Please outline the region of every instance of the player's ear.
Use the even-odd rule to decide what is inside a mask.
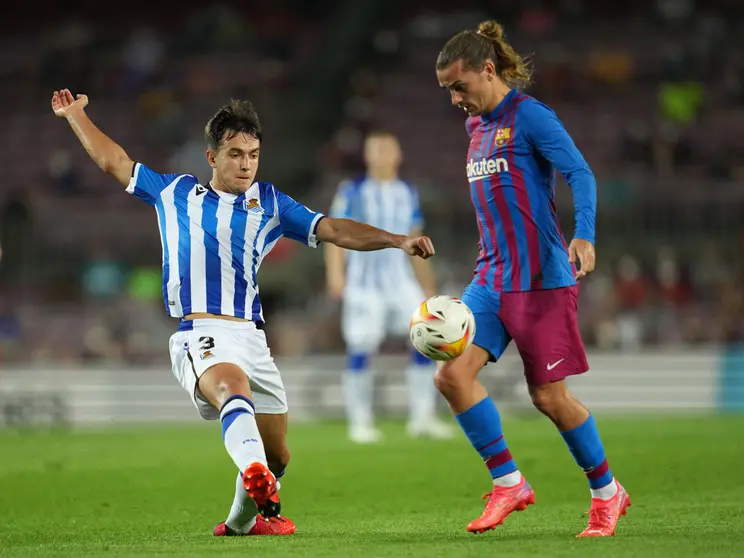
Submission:
[[[496,69],[495,64],[491,59],[487,59],[484,64],[483,71],[489,81],[496,77]]]
[[[208,163],[210,167],[215,168],[216,166],[216,157],[217,153],[211,149],[207,149],[206,152],[206,156]]]

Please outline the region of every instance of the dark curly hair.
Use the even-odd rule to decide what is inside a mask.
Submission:
[[[263,136],[262,129],[257,112],[251,101],[231,99],[226,105],[222,106],[208,122],[205,128],[205,138],[208,149],[218,150],[223,140],[230,139],[241,132],[262,141]]]

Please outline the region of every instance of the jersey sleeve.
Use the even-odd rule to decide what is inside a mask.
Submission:
[[[181,175],[177,174],[161,174],[154,171],[143,164],[136,162],[133,167],[132,176],[125,192],[133,195],[151,205],[155,205],[161,193],[164,189]]]
[[[340,184],[334,197],[329,212],[329,216],[333,218],[341,218],[352,219],[352,208],[354,192],[353,183],[349,181]]]
[[[276,190],[276,194],[279,218],[283,236],[297,241],[312,247],[317,247],[318,243],[316,235],[317,225],[324,215],[313,211],[282,192]]]
[[[596,201],[597,197],[595,177],[586,161],[561,122],[553,111],[543,104],[537,101],[520,103],[519,117],[527,124],[526,129],[529,140],[537,150],[565,179],[573,191],[576,224],[575,237],[595,243]]]

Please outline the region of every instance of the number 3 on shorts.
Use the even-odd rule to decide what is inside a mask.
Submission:
[[[199,338],[199,345],[200,359],[205,360],[214,356],[211,350],[215,348],[214,337],[204,336]]]

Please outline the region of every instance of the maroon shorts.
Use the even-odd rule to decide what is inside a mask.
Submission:
[[[561,380],[568,376],[584,373],[589,369],[587,358],[579,330],[577,317],[579,285],[553,289],[516,292],[496,292],[472,282],[461,298],[472,309],[476,323],[476,332],[474,343],[489,352],[491,361],[497,361],[513,338],[523,361],[526,380],[531,385],[540,385]]]

